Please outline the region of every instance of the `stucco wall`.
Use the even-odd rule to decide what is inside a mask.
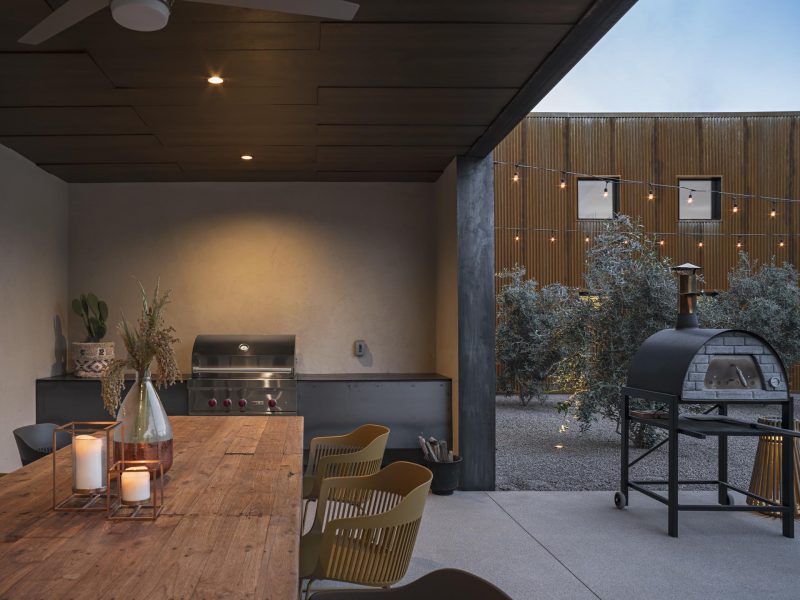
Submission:
[[[0,145],[0,311],[0,473],[16,469],[20,464],[12,430],[17,427],[33,423],[35,419],[35,378],[62,373],[66,345],[67,271],[68,232],[67,226],[68,193],[67,184],[48,174],[6,147]]]
[[[432,184],[368,183],[155,183],[151,184],[90,184],[70,186],[70,295],[91,290],[107,301],[115,323],[122,308],[130,318],[138,315],[136,276],[150,289],[157,278],[174,293],[167,317],[183,341],[178,350],[182,369],[189,369],[192,342],[198,333],[292,333],[297,335],[299,372],[419,372],[435,370],[436,216]],[[369,350],[365,358],[353,357],[352,346],[355,339],[365,339]],[[80,322],[70,318],[70,340],[81,338]]]

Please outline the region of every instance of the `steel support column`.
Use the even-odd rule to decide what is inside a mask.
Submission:
[[[459,372],[459,447],[463,458],[461,480],[461,488],[465,490],[493,490],[495,486],[495,367],[494,212],[493,157],[491,153],[484,158],[458,157],[457,162],[457,196],[456,209],[458,268],[458,350]]]

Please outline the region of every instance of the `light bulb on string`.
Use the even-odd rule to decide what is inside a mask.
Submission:
[[[695,190],[691,190],[688,197],[687,202],[688,204],[692,204],[694,199],[693,198],[693,191]]]
[[[603,196],[605,198],[609,197],[608,196],[608,182],[606,181],[604,185]]]
[[[700,241],[698,244],[698,248],[701,248],[701,250],[704,246],[704,242]]]
[[[555,236],[554,231],[551,231],[550,242],[552,243],[556,241],[556,237]]]
[[[518,234],[517,233],[514,237],[514,241],[520,241],[520,235]]]
[[[737,213],[739,212],[739,208],[737,203],[734,203],[733,208],[732,206],[732,211],[733,213]]]
[[[562,189],[562,190],[566,188],[566,180],[564,174],[562,174],[559,185],[560,189]]]
[[[588,243],[590,242],[590,237],[588,236],[585,237],[585,242]]]
[[[743,243],[741,239],[742,238],[739,238],[736,244],[736,246],[739,250],[740,249],[743,247]]]
[[[778,246],[781,248],[783,248],[785,245],[784,240],[781,239],[779,242]]]
[[[665,245],[665,241],[662,239],[663,240],[659,240],[658,244],[663,247]]]
[[[520,177],[518,172],[516,171],[515,171],[512,178],[512,181],[516,183],[519,182]]]
[[[652,187],[649,187],[647,198],[649,200],[654,200],[655,196],[654,191]]]
[[[773,204],[770,213],[770,217],[774,218],[777,214],[776,206],[777,205]]]

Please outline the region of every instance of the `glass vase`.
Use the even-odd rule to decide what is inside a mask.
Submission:
[[[126,395],[118,411],[117,418],[123,425],[115,431],[115,460],[160,460],[163,465],[163,472],[166,473],[173,464],[173,433],[168,417],[152,381],[149,370],[137,375],[136,380]]]

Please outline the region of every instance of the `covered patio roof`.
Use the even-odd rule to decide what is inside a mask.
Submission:
[[[8,0],[0,20],[0,141],[67,182],[172,181],[435,181],[455,155],[486,156],[519,121],[636,1],[632,0],[363,0],[354,22],[331,22],[283,14],[176,1],[169,25],[158,33],[136,33],[117,26],[106,9],[37,47],[15,41],[63,1],[59,0]],[[210,86],[205,79],[215,73],[226,79],[221,86]],[[241,161],[241,154],[252,154],[254,161]]]

